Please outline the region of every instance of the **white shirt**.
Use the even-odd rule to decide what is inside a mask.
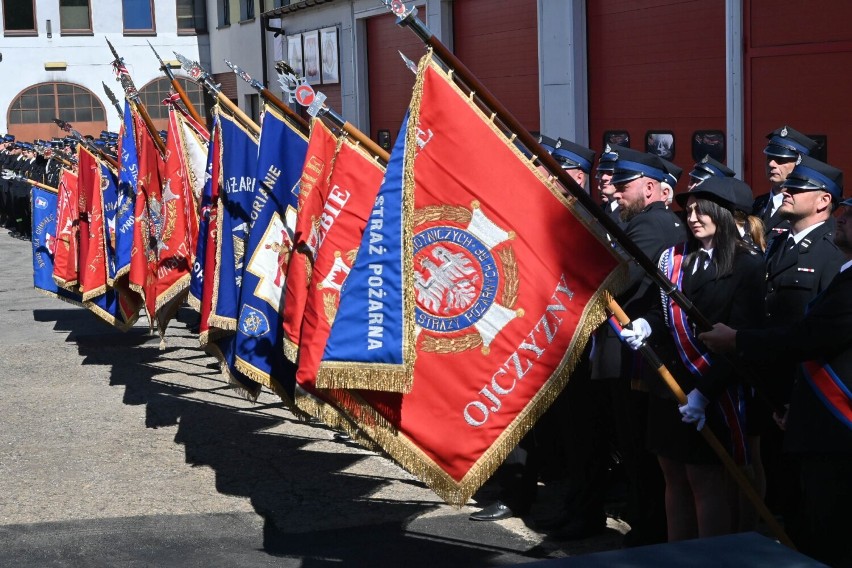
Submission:
[[[797,245],[812,231],[821,225],[825,224],[825,221],[821,221],[810,226],[794,235],[793,235],[791,230],[791,235],[794,240],[795,244]]]
[[[702,251],[706,253],[707,257],[704,262],[702,269],[706,269],[709,265],[712,259],[714,248],[708,249],[701,248],[699,252]],[[694,263],[692,273],[694,275],[698,270],[698,262]]]
[[[852,266],[852,260],[850,260],[848,261],[842,265],[839,271],[841,273]]]
[[[771,196],[771,211],[770,216],[774,215],[782,203],[784,198],[783,194],[780,190],[778,193]]]

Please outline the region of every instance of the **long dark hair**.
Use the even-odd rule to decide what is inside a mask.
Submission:
[[[709,216],[717,228],[713,240],[714,251],[712,261],[716,268],[716,279],[729,275],[733,272],[734,261],[738,248],[747,249],[739,234],[734,216],[730,210],[714,201],[695,197],[697,214]],[[687,256],[687,266],[692,266],[701,247],[701,244],[690,231],[688,248],[691,252]]]

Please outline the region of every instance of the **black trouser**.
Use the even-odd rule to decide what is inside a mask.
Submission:
[[[629,378],[609,379],[613,415],[619,451],[621,452],[628,482],[628,501],[625,519],[632,528],[624,543],[631,546],[667,542],[667,530],[665,510],[665,482],[656,456],[647,449],[646,444],[648,412],[648,393],[632,390]]]
[[[571,523],[591,529],[602,527],[606,519],[604,505],[607,487],[612,435],[612,425],[609,410],[610,402],[608,384],[603,380],[591,380],[589,370],[588,357],[584,356],[573,374],[560,398],[564,398],[566,403],[565,411],[560,416],[568,463],[568,490],[565,502],[565,514]]]
[[[3,179],[0,183],[0,225],[6,226],[11,216],[11,196],[8,182]]]

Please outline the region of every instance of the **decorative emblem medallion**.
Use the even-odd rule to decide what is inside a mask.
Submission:
[[[268,320],[263,312],[247,304],[244,304],[240,313],[239,322],[240,331],[244,334],[251,337],[260,337],[266,334],[270,331],[270,326]]]
[[[450,353],[481,347],[484,354],[488,353],[491,342],[513,318],[523,316],[523,311],[515,309],[519,283],[517,263],[511,243],[515,233],[503,229],[487,218],[475,200],[471,209],[459,206],[432,206],[417,210],[415,214],[414,245],[415,320],[419,339],[422,335],[421,349],[441,353]]]

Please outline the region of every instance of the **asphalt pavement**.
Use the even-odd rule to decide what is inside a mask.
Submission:
[[[332,429],[298,420],[271,392],[250,403],[226,385],[213,360],[199,348],[197,337],[188,330],[189,311],[183,311],[167,332],[165,350],[160,350],[158,337],[150,335],[144,318],[126,333],[117,331],[84,309],[41,294],[32,287],[31,245],[0,232],[0,561],[0,565],[24,567],[61,566],[311,567],[318,566],[503,566],[617,548],[626,525],[612,520],[606,534],[579,542],[551,542],[531,528],[535,519],[553,512],[559,497],[545,486],[530,518],[490,522],[469,522],[468,515],[495,497],[485,488],[462,510],[447,506],[422,483],[383,456],[335,438]]]

